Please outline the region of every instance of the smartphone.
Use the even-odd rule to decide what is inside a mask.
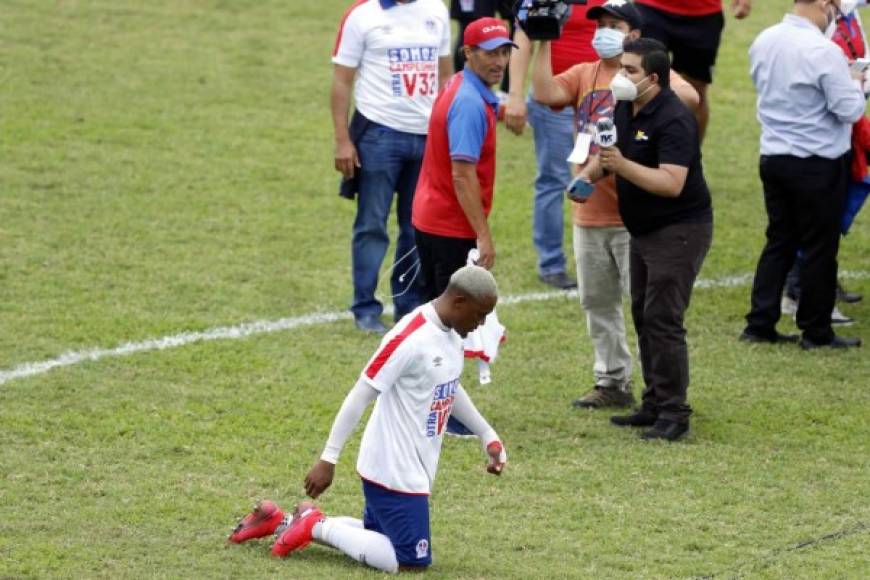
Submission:
[[[575,202],[584,203],[593,191],[594,187],[591,183],[583,179],[578,176],[572,180],[567,189],[566,193],[568,198]]]

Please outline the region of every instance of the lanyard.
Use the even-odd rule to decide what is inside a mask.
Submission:
[[[597,80],[601,64],[600,59],[596,66],[593,78],[591,93],[586,110],[586,117],[583,128],[585,129],[592,122],[592,114],[596,111],[598,107],[605,103],[610,98],[611,94],[608,90],[601,96],[597,102],[595,100],[595,93],[597,90]],[[582,120],[580,108],[579,107],[577,112],[578,120]]]

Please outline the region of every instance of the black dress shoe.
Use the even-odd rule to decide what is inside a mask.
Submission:
[[[860,347],[862,343],[860,338],[854,337],[843,337],[835,335],[829,342],[819,343],[803,338],[800,341],[800,345],[802,349],[807,350],[822,348],[826,348],[843,349],[853,347]]]
[[[642,408],[634,413],[627,415],[615,415],[610,418],[610,422],[616,426],[625,427],[646,427],[654,425],[657,420],[657,415],[648,410]]]
[[[862,295],[857,293],[849,292],[838,282],[836,292],[836,299],[841,302],[848,303],[856,303],[862,300]]]
[[[369,315],[367,316],[361,316],[355,319],[356,328],[364,332],[372,333],[382,335],[386,333],[387,329],[381,321],[379,316]]]
[[[567,275],[564,271],[559,273],[544,275],[540,275],[539,278],[546,284],[559,289],[567,290],[576,288],[577,284],[576,280]]]
[[[739,337],[740,341],[751,343],[765,343],[770,344],[793,343],[797,343],[799,339],[799,336],[795,334],[784,334],[774,331],[774,334],[767,336],[756,334],[748,330],[744,330]]]
[[[689,430],[689,425],[688,421],[680,423],[663,419],[659,419],[655,424],[651,430],[645,432],[641,435],[641,439],[646,440],[658,440],[677,441],[686,435]]]

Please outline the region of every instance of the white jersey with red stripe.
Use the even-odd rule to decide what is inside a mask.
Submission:
[[[363,434],[357,465],[360,476],[375,484],[395,491],[414,494],[430,494],[437,468],[443,435],[451,411],[463,366],[463,343],[459,335],[442,323],[430,302],[407,314],[384,338],[379,348],[362,372],[362,379],[380,393]]]
[[[391,0],[359,0],[349,9],[341,23],[332,59],[333,63],[357,69],[354,90],[355,105],[361,114],[373,121],[399,131],[421,135],[427,133],[429,116],[438,90],[438,58],[450,56],[450,24],[447,10],[442,0],[417,0],[403,5]]]

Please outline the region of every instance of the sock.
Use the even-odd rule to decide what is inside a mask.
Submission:
[[[324,520],[360,529],[364,529],[364,525],[363,521],[357,518],[342,516],[336,516],[334,517],[329,517]],[[324,539],[319,535],[323,532],[319,531],[319,530],[323,522],[318,522],[312,529],[312,535],[315,539],[322,540]]]
[[[398,564],[393,546],[388,538],[382,534],[369,530],[364,529],[361,519],[347,517],[329,517],[315,525],[312,529],[312,536],[316,539],[341,551],[355,560],[369,566],[388,573],[396,573],[398,569]]]

